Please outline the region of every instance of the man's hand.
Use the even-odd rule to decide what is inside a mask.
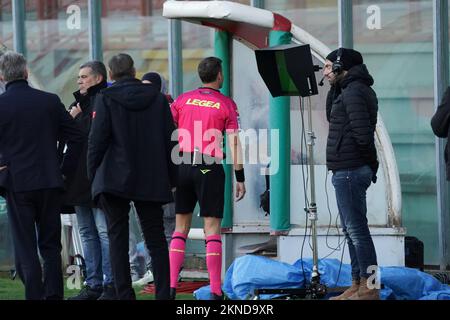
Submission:
[[[0,171],[7,169],[7,166],[2,166],[1,168],[0,166]]]
[[[83,111],[82,110],[79,103],[77,103],[77,105],[71,108],[70,111],[70,115],[74,118],[79,114]]]
[[[244,182],[236,182],[236,186],[235,184],[236,190],[236,201],[238,201],[242,200],[245,195],[246,191],[245,184]]]

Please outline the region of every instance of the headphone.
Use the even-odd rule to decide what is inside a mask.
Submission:
[[[344,65],[343,64],[341,61],[342,55],[343,55],[343,51],[342,46],[340,49],[339,47],[337,54],[337,58],[335,62],[333,62],[332,67],[332,72],[336,75],[340,75],[338,74],[342,73]]]

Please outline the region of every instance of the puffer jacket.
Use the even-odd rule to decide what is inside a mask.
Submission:
[[[448,87],[443,97],[441,102],[431,120],[431,126],[434,133],[437,137],[443,138],[447,138],[447,142],[445,146],[445,151],[444,155],[446,166],[447,180],[450,180],[450,160],[448,140],[450,137],[450,87]]]
[[[374,82],[365,65],[361,64],[351,68],[342,80],[336,85],[331,88],[327,97],[327,118],[329,122],[329,132],[327,140],[327,148],[326,152],[328,169],[333,171],[343,169],[347,169],[359,167],[365,165],[369,165],[373,172],[373,177],[372,181],[376,183],[376,175],[378,168],[378,163],[376,150],[374,140],[374,134],[377,121],[378,103],[376,94],[371,87]]]

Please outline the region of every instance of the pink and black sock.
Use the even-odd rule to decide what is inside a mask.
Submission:
[[[170,288],[177,288],[178,278],[180,271],[184,261],[187,235],[178,232],[174,232],[170,245],[169,257],[170,261]]]
[[[220,296],[222,295],[221,284],[222,255],[222,244],[220,235],[211,235],[206,238],[206,260],[207,268],[209,273],[210,281],[210,292]]]

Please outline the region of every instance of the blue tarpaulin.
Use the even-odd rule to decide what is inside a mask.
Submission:
[[[254,289],[261,288],[269,289],[284,288],[302,288],[305,284],[305,279],[311,279],[312,259],[304,259],[302,268],[302,260],[299,260],[292,265],[276,261],[263,257],[251,255],[247,255],[236,259],[226,272],[223,286],[223,290],[227,297],[234,300],[245,300],[253,296]],[[380,292],[381,299],[406,300],[450,300],[450,286],[443,284],[432,276],[415,269],[400,267],[380,267],[378,273],[380,283],[385,286]],[[329,288],[351,286],[351,270],[350,265],[342,264],[337,259],[324,259],[319,261],[319,271],[321,275],[321,282]],[[200,288],[193,293],[197,300],[209,300],[209,286]],[[273,295],[261,295],[259,299],[271,299],[277,297]]]

